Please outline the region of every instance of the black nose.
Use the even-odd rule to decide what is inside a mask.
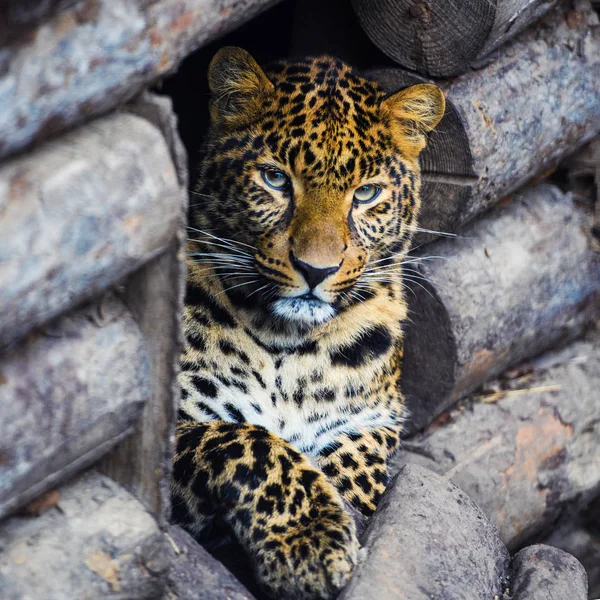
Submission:
[[[316,287],[325,279],[330,275],[338,271],[342,263],[333,267],[319,268],[315,267],[297,258],[290,251],[290,259],[293,265],[303,276],[310,288],[313,289]]]

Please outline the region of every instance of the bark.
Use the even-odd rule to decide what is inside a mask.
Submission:
[[[141,412],[143,403],[149,398],[149,362],[140,329],[121,301],[109,293],[101,301],[78,310],[54,322],[43,331],[31,335],[0,359],[0,405],[3,409],[0,424],[0,517],[17,508],[95,461],[131,431]]]
[[[600,331],[593,331],[585,338],[559,351],[539,357],[522,369],[522,376],[495,384],[506,392],[464,400],[454,410],[444,414],[423,433],[407,440],[392,465],[392,473],[407,463],[416,463],[434,470],[464,490],[498,528],[502,540],[512,551],[538,539],[552,528],[560,515],[575,515],[597,497],[600,492],[600,407],[598,400],[600,385]]]
[[[57,505],[38,518],[27,517],[12,517],[0,524],[0,586],[2,597],[14,600],[28,600],[32,598],[59,600],[71,600],[75,598],[95,598],[136,600],[162,598],[170,557],[169,548],[165,535],[137,500],[108,478],[97,473],[90,471],[60,490],[60,498]]]
[[[211,0],[156,0],[152,2],[141,0],[87,0],[65,9],[54,15],[23,43],[4,49],[0,57],[0,157],[6,156],[111,109],[131,98],[149,84],[175,69],[185,56],[200,46],[225,34],[276,2],[276,0],[226,0],[216,3]]]
[[[166,526],[170,513],[170,493],[169,484],[174,446],[174,431],[180,394],[177,378],[179,371],[179,356],[182,348],[181,329],[185,283],[185,248],[187,236],[185,228],[187,177],[185,153],[179,140],[169,99],[146,94],[128,109],[149,119],[159,127],[168,143],[179,179],[180,191],[176,214],[177,229],[166,251],[145,265],[128,280],[125,291],[125,300],[135,316],[144,336],[144,348],[150,358],[150,375],[148,379],[151,393],[134,434],[122,442],[101,464],[101,469],[134,494],[151,512],[161,526]]]
[[[411,318],[406,324],[405,351],[402,386],[411,412],[410,427],[413,431],[424,427],[434,417],[453,403],[507,368],[556,344],[577,336],[589,322],[600,314],[600,257],[593,251],[590,231],[592,218],[576,207],[571,197],[548,185],[539,185],[525,191],[506,206],[499,207],[462,231],[458,237],[437,242],[422,249],[422,257],[440,257],[420,260],[418,274],[407,270],[410,291],[407,296]],[[411,277],[425,277],[414,283]],[[416,263],[407,266],[413,270]]]
[[[502,594],[506,586],[505,577],[509,556],[494,527],[485,518],[478,507],[460,490],[432,472],[414,465],[406,465],[387,489],[375,514],[370,521],[361,543],[366,549],[366,560],[358,565],[351,580],[340,596],[340,600],[418,600],[452,598],[467,600],[491,599]]]
[[[397,63],[409,69],[430,77],[447,77],[460,75],[466,72],[488,54],[542,16],[557,4],[559,0],[469,0],[458,2],[449,2],[445,0],[429,0],[425,2],[410,0],[352,0],[352,5],[363,28],[373,43]]]
[[[448,100],[448,113],[430,137],[429,146],[422,155],[421,162],[424,177],[421,226],[426,229],[451,232],[537,176],[555,167],[562,157],[574,151],[600,131],[600,28],[597,15],[584,0],[576,11],[557,10],[540,27],[528,31],[499,50],[494,61],[484,68],[443,84]],[[417,81],[416,77],[394,69],[382,69],[370,72],[388,91],[393,92]]]
[[[0,167],[0,278],[3,284],[0,293],[0,347],[14,341],[36,326],[43,323],[111,285],[165,249],[180,225],[183,191],[166,144],[159,131],[145,120],[130,114],[114,114],[46,144],[28,155],[11,160]]]

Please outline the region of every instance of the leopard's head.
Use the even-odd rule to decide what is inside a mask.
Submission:
[[[420,206],[418,156],[426,142],[426,135],[440,121],[445,109],[444,95],[435,85],[421,84],[390,95],[340,61],[329,57],[275,64],[262,70],[248,53],[238,48],[224,48],[215,55],[209,68],[212,125],[202,152],[192,223],[200,257],[207,253],[234,302],[304,326],[323,323],[366,295],[374,284],[368,268],[407,253]]]

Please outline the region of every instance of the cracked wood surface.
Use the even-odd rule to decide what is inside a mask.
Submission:
[[[152,517],[136,499],[109,478],[94,471],[89,471],[60,489],[60,496],[56,504],[39,517],[14,516],[0,523],[0,587],[2,598],[67,600],[88,598],[147,600],[163,597],[166,577],[171,555],[166,537]]]
[[[467,399],[432,423],[423,433],[408,439],[394,462],[393,471],[408,463],[421,464],[443,475],[460,487],[480,506],[486,515],[498,528],[502,539],[511,550],[517,548],[552,525],[562,512],[575,514],[600,494],[600,406],[597,395],[600,385],[600,332],[594,329],[584,338],[544,358],[551,367],[543,371],[539,370],[505,383],[509,394],[493,402],[485,403],[485,396]]]

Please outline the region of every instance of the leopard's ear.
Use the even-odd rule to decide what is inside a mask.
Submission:
[[[242,118],[249,118],[258,106],[261,97],[272,92],[274,87],[260,67],[248,52],[240,48],[234,47],[224,47],[218,51],[211,61],[208,71],[208,77],[210,89],[213,95],[211,102],[211,117],[214,123],[232,124]]]
[[[445,113],[445,98],[443,92],[436,86],[432,84],[418,84],[405,89],[392,95],[384,100],[381,107],[393,124],[395,132],[399,137],[398,141],[406,152],[416,158],[426,145],[426,134],[435,128]]]

